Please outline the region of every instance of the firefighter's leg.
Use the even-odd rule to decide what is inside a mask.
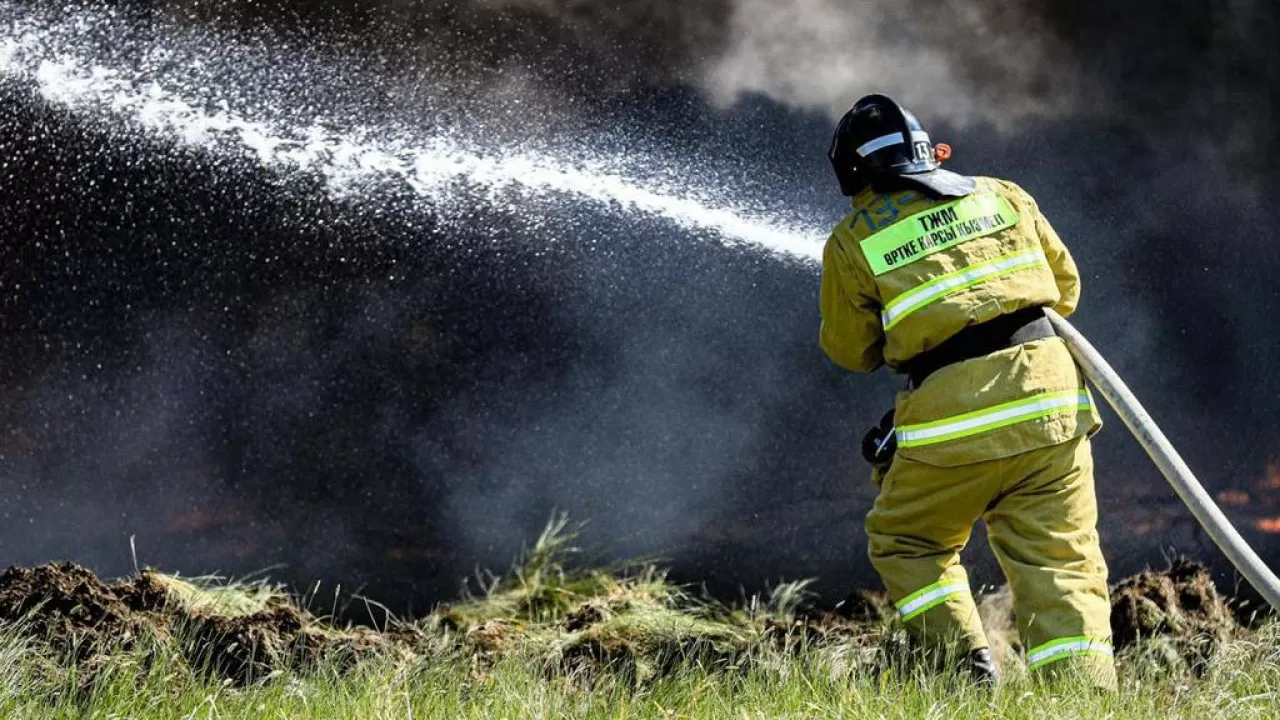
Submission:
[[[910,633],[930,649],[949,648],[961,653],[989,647],[968,584],[967,575],[959,560],[959,553],[969,539],[974,522],[981,516],[997,487],[972,466],[943,468],[912,461],[899,456],[885,476],[877,500],[866,521],[870,560],[881,577]]]
[[[1049,677],[1080,670],[1101,686],[1114,687],[1116,682],[1111,649],[1110,608],[1106,567],[1096,530],[1097,512],[1090,443],[1086,437],[1012,458],[1020,480],[1005,488],[986,517],[990,543],[1010,582],[1019,629],[1031,672]]]

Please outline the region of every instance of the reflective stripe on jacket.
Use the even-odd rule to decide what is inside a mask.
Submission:
[[[870,372],[885,364],[899,370],[918,354],[932,349],[965,327],[1028,307],[1052,307],[1065,316],[1073,313],[1080,295],[1078,270],[1069,252],[1030,196],[1011,182],[979,177],[976,193],[962,200],[933,200],[911,190],[881,195],[869,189],[853,198],[853,212],[840,223],[826,245],[823,266],[821,347],[835,363],[852,370]],[[936,465],[957,465],[1009,456],[1094,432],[1101,424],[1068,351],[1060,340],[1053,337],[942,368],[917,390],[898,395],[899,452],[907,457]]]

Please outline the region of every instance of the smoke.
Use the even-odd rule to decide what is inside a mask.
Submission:
[[[1061,43],[1030,10],[1035,4],[1009,0],[982,3],[969,0],[877,0],[855,3],[832,0],[740,0],[735,5],[725,50],[705,67],[700,81],[715,98],[725,105],[748,93],[758,93],[800,108],[812,108],[834,116],[847,110],[853,99],[871,89],[888,92],[908,104],[957,124],[985,122],[1007,127],[1035,117],[1051,116],[1077,109],[1082,100],[1081,80]]]
[[[1177,438],[1199,438],[1186,454],[1220,478],[1253,477],[1278,448],[1280,419],[1263,398],[1277,395],[1274,275],[1279,269],[1262,200],[1274,186],[1276,61],[1265,49],[1277,12],[1264,2],[1199,6],[1081,2],[1068,9],[1024,2],[682,2],[162,0],[130,4],[154,34],[137,47],[98,37],[105,61],[133,63],[155,80],[160,111],[146,134],[50,106],[18,85],[4,84],[3,348],[0,471],[8,488],[0,541],[27,562],[62,553],[119,568],[129,533],[139,532],[145,562],[188,571],[246,571],[285,561],[298,582],[325,576],[370,581],[370,595],[405,604],[449,596],[473,564],[502,564],[556,507],[593,521],[589,544],[670,557],[684,579],[706,580],[725,592],[777,577],[823,576],[829,593],[872,581],[857,527],[871,494],[854,443],[862,424],[880,416],[894,381],[850,377],[825,366],[817,350],[814,270],[711,241],[777,217],[782,230],[829,226],[843,211],[823,158],[832,118],[865,91],[890,91],[955,138],[959,170],[1010,177],[1034,192],[1085,270],[1083,324]],[[1124,540],[1126,513],[1169,513],[1175,502],[1115,425],[1097,441],[1109,542]],[[654,218],[654,196],[630,192],[664,185],[731,211],[700,222]],[[174,124],[214,116],[240,143],[259,132],[253,153],[181,137]],[[435,135],[483,142],[428,147],[420,167],[405,159]],[[352,191],[338,200],[323,168],[343,168]],[[564,183],[580,170],[629,182]],[[425,198],[409,189],[426,178],[439,191]],[[270,133],[304,127],[284,144]]]
[[[751,388],[753,374],[786,378],[795,344],[778,341],[808,309],[812,270],[733,249],[728,256],[750,266],[707,288],[727,257],[716,241],[799,246],[817,240],[725,204],[714,176],[688,174],[687,159],[640,169],[635,155],[566,156],[526,143],[518,154],[406,131],[394,110],[342,85],[370,78],[357,66],[339,73],[308,55],[158,26],[145,46],[122,47],[111,19],[70,10],[50,23],[25,23],[5,43],[4,121],[11,160],[0,177],[9,195],[6,339],[3,385],[18,400],[5,406],[4,429],[25,447],[0,456],[0,475],[20,492],[4,498],[4,510],[20,520],[0,535],[15,560],[68,555],[120,570],[127,536],[137,533],[145,562],[194,571],[287,562],[291,578],[366,577],[369,554],[418,559],[418,572],[395,574],[393,601],[448,596],[454,584],[404,588],[475,563],[501,564],[556,506],[605,519],[597,532],[638,553],[679,550],[735,509],[733,489],[756,454],[772,452],[771,416],[788,395],[781,387]],[[62,529],[66,521],[91,525],[94,541],[88,551]],[[729,309],[709,334],[709,303]]]
[[[711,0],[610,3],[587,0],[236,0],[214,4],[183,0],[136,0],[159,17],[234,26],[247,31],[273,26],[305,45],[355,48],[380,59],[386,94],[409,109],[418,106],[429,122],[464,113],[499,130],[543,136],[562,119],[606,112],[623,124],[630,96],[676,85],[696,88],[725,111],[759,96],[835,118],[866,92],[883,91],[900,97],[928,122],[954,127],[990,125],[1009,133],[1026,132],[1055,119],[1126,128],[1146,135],[1147,151],[1196,156],[1202,163],[1224,158],[1241,167],[1245,182],[1254,183],[1265,175],[1269,155],[1275,151],[1271,127],[1279,67],[1269,42],[1278,12],[1268,3],[1245,0],[1214,4],[1134,2],[1118,8],[1098,0],[1059,6],[1022,0],[867,0],[851,4],[832,0]]]
[[[985,122],[1007,127],[1029,118],[1050,116],[1079,109],[1088,97],[1066,46],[1048,29],[1036,10],[1039,4],[1016,0],[977,2],[970,0],[875,0],[853,3],[830,0],[751,0],[643,3],[632,6],[576,0],[477,0],[476,8],[543,14],[564,32],[560,39],[613,69],[624,59],[611,84],[620,89],[637,82],[653,84],[685,83],[699,87],[724,108],[754,94],[837,117],[870,88],[893,93],[912,105],[945,116],[953,123]]]
[[[1042,122],[1085,122],[1129,128],[1145,136],[1147,150],[1205,163],[1228,162],[1241,167],[1235,178],[1251,184],[1264,179],[1277,146],[1274,128],[1280,61],[1271,41],[1280,24],[1274,4],[1252,0],[1223,3],[1125,3],[1121,9],[1100,0],[1061,6],[1024,0],[866,0],[717,0],[626,5],[578,0],[478,0],[470,6],[500,25],[524,25],[534,14],[550,23],[528,34],[519,56],[531,55],[548,80],[563,76],[564,86],[588,93],[626,92],[640,85],[688,84],[699,88],[724,109],[754,94],[835,118],[866,92],[885,91],[900,98],[927,119],[954,127],[987,123],[1006,131],[1030,132]],[[587,76],[561,75],[565,52],[578,57],[566,67],[598,69]],[[483,14],[498,10],[500,21]]]
[[[1067,48],[1038,15],[1039,4],[1020,0],[965,1],[893,0],[847,3],[830,0],[661,0],[643,3],[608,3],[595,0],[346,0],[340,3],[235,0],[214,5],[183,0],[157,0],[157,12],[179,18],[255,27],[265,23],[288,28],[304,27],[339,39],[366,38],[364,46],[422,68],[425,83],[452,82],[452,89],[478,103],[529,102],[542,114],[566,110],[548,97],[598,105],[641,89],[681,84],[699,88],[724,107],[755,94],[836,116],[869,88],[894,93],[925,111],[943,113],[957,123],[982,122],[1006,127],[1025,118],[1049,116],[1080,108],[1090,97]]]

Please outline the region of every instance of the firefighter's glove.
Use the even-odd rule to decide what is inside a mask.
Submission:
[[[861,447],[862,454],[865,460],[882,473],[887,471],[892,462],[897,446],[894,424],[894,411],[890,410],[882,418],[879,424],[868,430],[863,437]]]

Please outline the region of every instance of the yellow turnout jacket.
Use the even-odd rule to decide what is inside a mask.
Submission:
[[[1064,316],[1072,314],[1080,298],[1080,276],[1071,255],[1029,194],[1013,183],[992,178],[977,178],[977,190],[967,198],[934,200],[912,191],[879,194],[868,188],[852,199],[853,211],[836,228],[825,246],[821,295],[821,346],[834,363],[853,371],[870,372],[884,365],[899,371],[916,355],[934,348],[964,328],[1027,307],[1052,307]],[[1095,432],[1102,425],[1074,362],[1061,339],[1049,337],[941,368],[915,390],[900,393],[896,403],[899,455],[928,464],[951,466],[1007,457]]]

